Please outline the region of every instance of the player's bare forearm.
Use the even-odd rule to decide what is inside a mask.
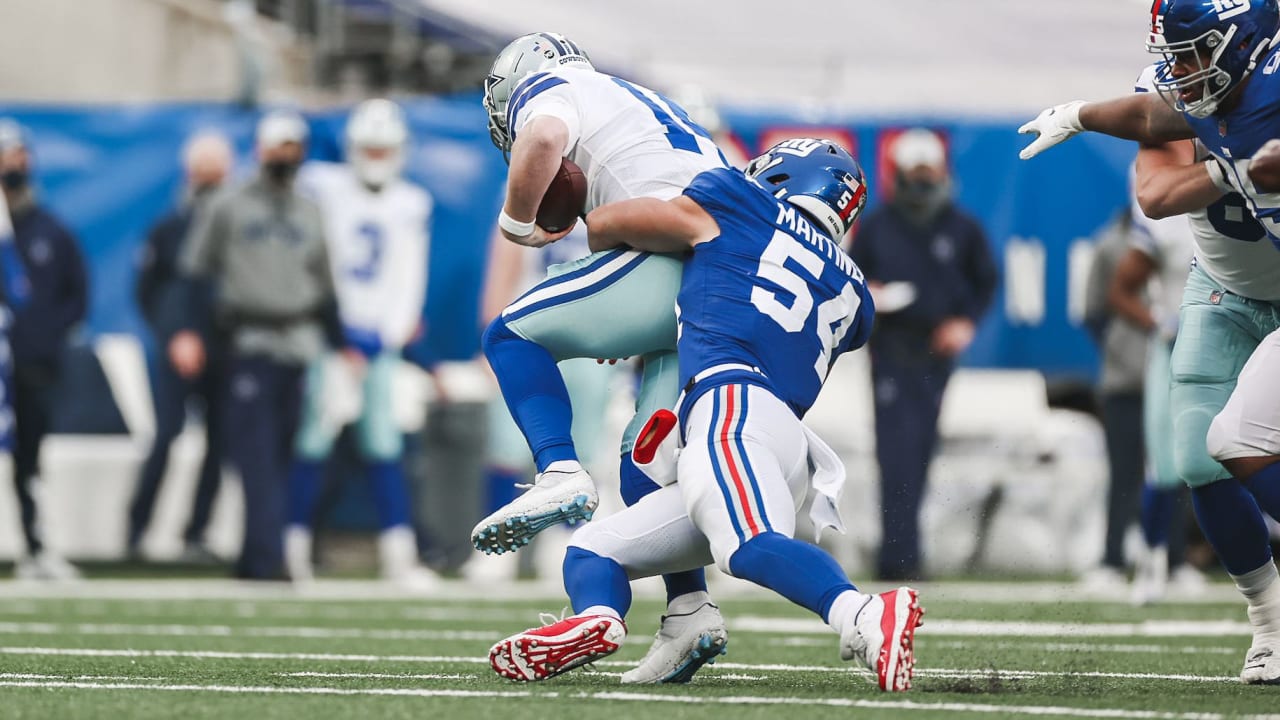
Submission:
[[[568,129],[560,119],[547,116],[540,116],[532,119],[519,134],[512,146],[506,198],[504,209],[509,216],[518,221],[533,221],[542,198],[561,164],[568,139]]]
[[[678,252],[687,251],[700,242],[713,238],[718,232],[718,224],[702,208],[688,198],[680,197],[668,202],[652,198],[639,198],[608,204],[595,209],[586,218],[590,250],[597,252],[624,246],[651,252]]]
[[[1194,138],[1194,134],[1181,113],[1175,110],[1155,93],[1136,93],[1115,99],[1086,103],[1080,108],[1079,117],[1080,122],[1086,130],[1150,144],[1157,144]]]
[[[1154,329],[1155,321],[1150,309],[1142,300],[1142,294],[1156,267],[1150,256],[1135,248],[1129,248],[1117,264],[1107,296],[1109,306],[1118,316],[1147,331]]]
[[[1194,146],[1192,142],[1180,141],[1159,145],[1145,145],[1140,148],[1135,163],[1135,185],[1138,204],[1146,216],[1155,219],[1176,216],[1206,207],[1221,197],[1224,193],[1211,177],[1205,164],[1196,162]]]

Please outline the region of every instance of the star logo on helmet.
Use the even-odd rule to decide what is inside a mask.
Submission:
[[[494,87],[505,79],[495,74],[490,74],[485,78],[484,85],[484,89],[486,93],[490,93]]]

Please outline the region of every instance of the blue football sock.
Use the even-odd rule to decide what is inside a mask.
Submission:
[[[372,494],[379,519],[381,529],[410,524],[410,500],[403,470],[400,461],[391,462],[371,462],[368,466],[368,475],[371,485]]]
[[[1262,512],[1251,493],[1237,480],[1229,478],[1192,489],[1192,500],[1195,513],[1204,534],[1228,572],[1233,575],[1243,575],[1262,566],[1271,559],[1269,535]]]
[[[499,315],[487,328],[482,338],[483,350],[498,381],[505,403],[532,450],[539,473],[552,462],[560,460],[577,460],[571,434],[572,424],[572,409],[567,389],[554,359],[546,349],[515,334]]]
[[[625,618],[632,601],[632,593],[626,573],[620,564],[613,560],[575,546],[569,546],[566,552],[562,570],[565,588],[575,613],[581,612],[587,608],[595,606],[604,606],[614,609],[620,618]]]
[[[518,495],[517,484],[531,481],[522,472],[496,466],[488,466],[485,471],[485,475],[487,487],[487,496],[485,502],[484,514],[489,514],[511,502]]]
[[[1164,488],[1148,483],[1143,488],[1140,518],[1143,534],[1148,546],[1153,548],[1163,546],[1167,543],[1169,530],[1178,497],[1179,486]]]
[[[1255,499],[1260,508],[1274,519],[1280,520],[1280,463],[1273,463],[1243,480],[1244,484]]]
[[[842,569],[830,555],[817,546],[774,532],[766,532],[742,544],[730,558],[730,569],[735,577],[745,579],[772,590],[827,620],[832,603],[843,592],[856,589]]]
[[[659,489],[659,485],[637,468],[630,453],[621,454],[619,470],[620,488],[620,493],[625,505],[629,508],[645,496]]]
[[[323,464],[317,461],[295,460],[289,478],[288,498],[289,504],[289,524],[311,527],[314,520],[313,516],[322,480]]]

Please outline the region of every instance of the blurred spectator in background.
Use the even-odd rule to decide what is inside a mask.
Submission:
[[[140,258],[136,288],[137,303],[154,336],[159,351],[152,362],[152,390],[156,427],[153,443],[139,475],[129,512],[127,551],[132,558],[139,555],[139,544],[151,519],[157,494],[166,471],[171,445],[186,423],[188,399],[197,399],[202,405],[206,445],[189,522],[183,536],[185,562],[209,562],[218,560],[205,546],[205,531],[221,478],[223,446],[223,399],[224,361],[222,344],[215,334],[211,314],[192,318],[192,328],[199,336],[207,353],[205,367],[192,379],[181,377],[165,352],[174,334],[183,327],[182,285],[178,264],[194,216],[205,209],[230,172],[234,161],[232,148],[224,135],[207,131],[190,138],[181,154],[185,173],[185,187],[181,204],[157,222],[150,232]],[[211,309],[208,283],[200,283],[201,309]]]
[[[226,419],[228,456],[240,473],[245,495],[244,542],[235,574],[245,579],[284,579],[282,550],[288,477],[301,403],[304,368],[323,353],[326,343],[341,348],[343,341],[320,210],[294,190],[294,180],[304,156],[308,130],[305,122],[297,113],[280,111],[267,114],[258,124],[256,141],[260,170],[252,180],[216,198],[197,220],[179,262],[187,281],[184,287],[186,316],[169,345],[171,360],[181,376],[192,379],[207,366],[207,351],[196,328],[202,315],[197,279],[206,278],[214,285],[214,320],[228,338]]]
[[[18,563],[16,573],[19,578],[64,579],[77,576],[77,570],[44,546],[39,533],[32,483],[39,472],[41,443],[50,426],[54,388],[60,376],[62,354],[72,329],[85,317],[87,302],[87,281],[81,253],[74,237],[51,212],[39,203],[32,177],[32,158],[23,131],[17,124],[0,118],[0,183],[11,214],[15,241],[26,271],[31,293],[25,303],[16,309],[10,335],[14,364],[13,400],[16,426],[14,472],[28,556]]]
[[[1095,243],[1095,254],[1087,282],[1085,320],[1095,340],[1100,344],[1102,363],[1098,393],[1110,469],[1104,554],[1100,565],[1085,572],[1081,579],[1085,586],[1095,588],[1120,587],[1126,584],[1124,542],[1126,531],[1138,516],[1144,466],[1143,443],[1143,391],[1147,350],[1147,331],[1128,318],[1114,315],[1109,302],[1111,286],[1119,259],[1129,251],[1134,230],[1132,213],[1126,208],[1115,221],[1105,228]]]
[[[862,220],[850,253],[865,273],[877,306],[877,323],[869,344],[875,400],[877,458],[881,472],[882,540],[876,573],[881,580],[907,580],[921,577],[919,517],[928,471],[937,443],[937,423],[944,390],[958,358],[972,342],[978,322],[989,307],[999,278],[985,234],[976,220],[953,204],[951,179],[943,140],[927,129],[911,129],[894,140],[889,153],[895,169],[893,192],[887,203],[868,212]]]
[[[300,189],[318,203],[324,215],[346,349],[314,360],[308,369],[303,415],[289,487],[289,516],[285,539],[285,562],[293,581],[311,580],[314,516],[325,463],[343,426],[355,423],[360,454],[364,460],[380,524],[378,546],[382,576],[415,589],[432,585],[433,575],[419,563],[416,534],[411,523],[411,504],[402,463],[403,437],[393,410],[394,380],[403,348],[421,332],[425,299],[431,198],[423,189],[400,178],[409,137],[402,110],[390,100],[373,99],[356,106],[346,126],[346,164],[307,163],[299,183]]]
[[[1142,329],[1149,335],[1143,393],[1143,429],[1146,469],[1139,514],[1145,542],[1136,563],[1132,599],[1136,605],[1147,605],[1163,597],[1170,571],[1183,574],[1186,539],[1187,494],[1175,466],[1175,439],[1171,391],[1171,355],[1178,331],[1179,312],[1193,257],[1193,236],[1187,217],[1181,214],[1154,221],[1144,215],[1135,198],[1129,246],[1116,265],[1109,292],[1109,303],[1115,315]]]

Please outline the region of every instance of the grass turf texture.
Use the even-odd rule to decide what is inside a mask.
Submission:
[[[18,718],[115,717],[130,718],[434,718],[528,717],[705,718],[709,712],[732,713],[736,720],[764,718],[1019,716],[1218,717],[1274,712],[1280,688],[1248,687],[1235,682],[1249,641],[1242,604],[1219,586],[1208,601],[1134,609],[1116,597],[1087,601],[1069,589],[1030,584],[925,585],[921,598],[929,613],[917,639],[918,673],[911,693],[881,694],[870,676],[838,660],[836,636],[797,607],[726,583],[721,605],[730,624],[729,654],[686,686],[640,687],[620,685],[617,676],[643,655],[663,607],[651,598],[639,601],[629,617],[631,633],[623,649],[591,671],[578,670],[542,683],[518,685],[491,673],[485,658],[491,642],[537,623],[539,611],[559,610],[564,601],[552,591],[530,592],[526,585],[446,587],[431,597],[393,600],[272,598],[213,582],[208,599],[148,599],[150,584],[110,583],[114,597],[95,597],[95,582],[75,586],[74,597],[59,597],[59,590],[0,588],[0,716]],[[203,596],[201,581],[190,581],[189,597]]]

